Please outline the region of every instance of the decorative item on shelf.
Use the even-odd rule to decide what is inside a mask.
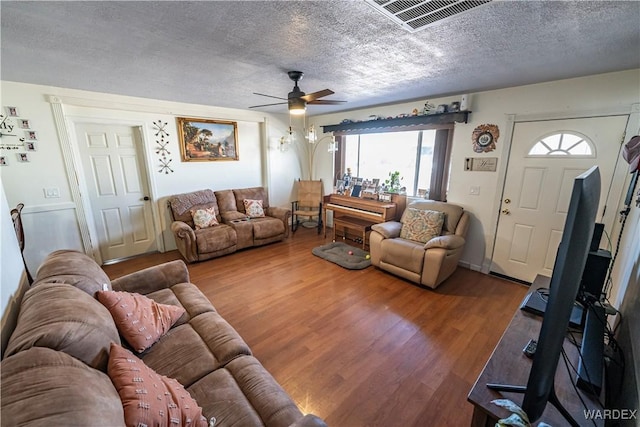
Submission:
[[[446,104],[441,104],[437,106],[436,113],[440,114],[442,113],[446,113],[448,110],[448,105]]]
[[[389,179],[386,179],[384,183],[385,185],[385,191],[389,193],[399,193],[401,188],[401,184],[400,182],[402,179],[399,171],[389,172]]]
[[[423,115],[431,114],[435,113],[436,105],[428,101],[426,101],[422,112]]]
[[[470,104],[470,96],[469,94],[465,94],[461,96],[460,107],[460,111],[465,111],[469,110]]]
[[[372,181],[365,180],[362,190],[361,197],[367,199],[377,200],[378,196],[377,189],[378,191],[377,185],[380,180],[376,179]]]
[[[178,117],[177,121],[182,161],[239,161],[237,122],[195,118],[186,118]]]
[[[456,112],[460,111],[460,102],[454,101],[448,107],[448,112]]]
[[[475,128],[472,134],[473,150],[478,153],[488,152],[495,150],[499,134],[498,126],[493,124],[482,124]]]
[[[157,172],[168,174],[174,172],[170,166],[172,159],[167,157],[171,154],[167,147],[169,145],[169,141],[164,139],[170,135],[166,130],[166,126],[168,125],[168,122],[164,122],[161,120],[156,121],[158,122],[153,121],[153,125],[156,131],[155,136],[160,138],[155,140],[158,145],[156,149],[156,154],[159,155],[160,168]]]

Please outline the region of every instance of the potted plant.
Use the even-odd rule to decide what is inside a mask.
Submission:
[[[399,193],[401,188],[401,184],[400,182],[402,179],[399,171],[389,172],[389,178],[385,180],[384,184],[387,192],[392,193]]]

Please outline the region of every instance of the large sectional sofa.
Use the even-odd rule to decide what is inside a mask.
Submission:
[[[289,235],[289,220],[291,213],[290,209],[270,206],[267,191],[262,187],[232,189],[215,191],[208,189],[175,195],[169,198],[168,202],[173,221],[171,228],[178,250],[187,262],[197,262],[225,255],[248,247],[259,246],[283,240]],[[193,215],[197,210],[214,208],[218,224],[208,227],[199,229],[195,226]],[[244,200],[257,200],[261,202],[264,216],[250,216],[246,208]]]
[[[249,347],[238,334],[221,316],[201,291],[190,281],[185,262],[178,260],[151,267],[113,280],[88,256],[79,252],[64,250],[51,253],[38,270],[34,283],[23,296],[17,321],[8,341],[1,363],[1,413],[3,426],[124,426],[126,411],[121,399],[121,389],[115,386],[111,368],[114,354],[126,350],[132,353],[125,360],[133,364],[131,370],[150,369],[170,379],[188,401],[184,388],[202,410],[201,422],[180,420],[152,425],[283,426],[327,426],[315,415],[303,415],[295,403],[253,355]],[[106,293],[142,297],[178,313],[172,326],[145,350],[139,350],[125,341],[120,325],[107,307],[96,298]],[[136,392],[146,396],[147,390],[135,384]],[[143,399],[137,409],[146,406]]]

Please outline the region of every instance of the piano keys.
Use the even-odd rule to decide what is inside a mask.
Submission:
[[[399,219],[403,212],[406,204],[406,196],[402,195],[394,195],[391,202],[382,202],[374,200],[347,196],[335,194],[325,196],[322,211],[324,236],[326,237],[326,211],[329,210],[333,211],[334,217],[341,216],[346,216],[363,219],[375,223],[380,223]]]

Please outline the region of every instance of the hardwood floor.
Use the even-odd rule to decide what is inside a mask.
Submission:
[[[423,426],[428,425],[465,426],[471,422],[472,406],[465,398],[526,292],[524,286],[462,268],[435,291],[421,288],[373,267],[357,271],[347,270],[312,255],[311,249],[330,240],[317,235],[315,230],[302,228],[284,242],[246,250],[220,258],[189,265],[191,279],[207,296],[216,308],[247,342],[255,355],[298,404],[302,411],[316,414],[334,427],[369,426]],[[176,250],[163,254],[149,255],[103,267],[111,278],[181,257]]]

